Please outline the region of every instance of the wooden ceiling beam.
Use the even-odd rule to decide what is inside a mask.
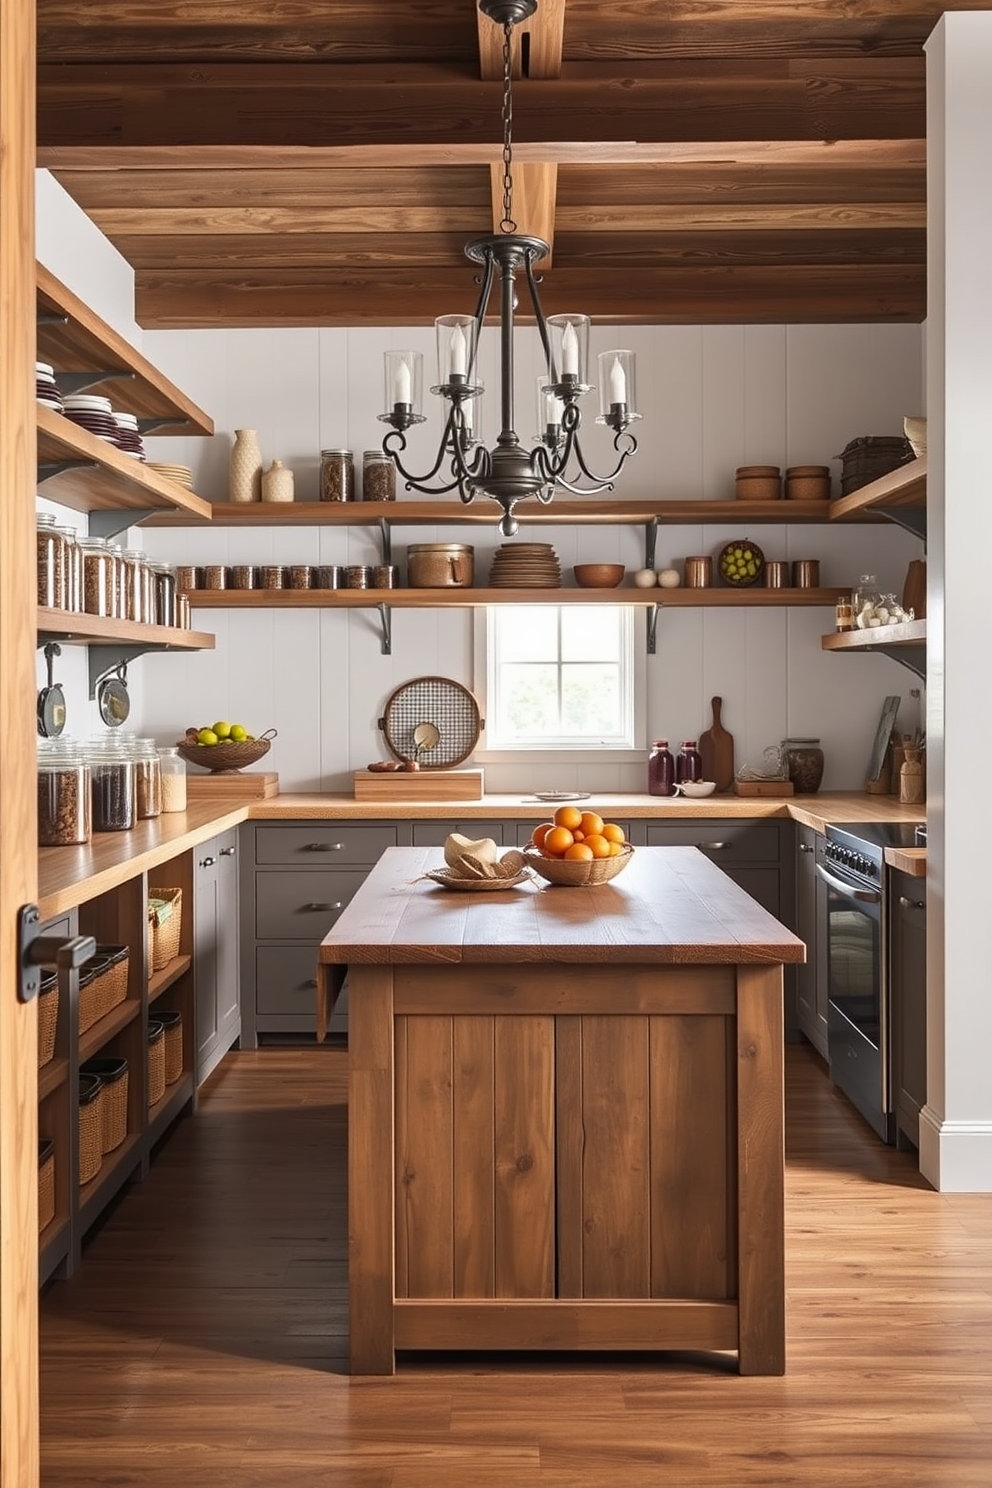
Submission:
[[[565,6],[566,0],[538,0],[537,10],[532,16],[514,26],[511,37],[512,76],[547,79],[560,77],[562,65]],[[480,77],[487,80],[503,79],[503,29],[478,10],[478,37]]]
[[[557,164],[514,163],[512,174],[513,194],[512,209],[515,233],[541,238],[551,246],[552,252],[537,262],[536,266],[546,271],[552,266],[556,211]],[[501,163],[490,165],[492,233],[500,233],[504,212],[504,171]]]
[[[925,266],[859,265],[806,267],[675,268],[605,276],[601,270],[556,270],[542,284],[542,304],[548,314],[581,307],[596,320],[615,324],[795,323],[923,320],[926,308]],[[174,328],[271,325],[298,326],[428,324],[436,316],[450,311],[452,304],[470,300],[463,270],[420,275],[414,271],[367,270],[330,278],[325,272],[276,270],[241,274],[196,270],[136,275],[136,318],[143,327]]]

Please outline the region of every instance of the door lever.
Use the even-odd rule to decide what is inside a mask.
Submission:
[[[55,966],[60,970],[70,971],[77,969],[92,957],[96,950],[95,938],[91,936],[47,936],[39,933],[40,915],[37,905],[21,906],[18,915],[18,937],[19,959],[18,1000],[25,1003],[35,999],[40,991],[41,981],[40,970],[42,966]]]

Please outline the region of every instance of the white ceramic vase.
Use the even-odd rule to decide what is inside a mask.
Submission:
[[[256,430],[251,429],[235,430],[235,438],[231,454],[229,484],[229,498],[231,502],[246,502],[259,500],[261,495],[262,458]]]
[[[280,459],[274,459],[269,469],[263,473],[261,483],[261,499],[266,502],[292,502],[294,498],[294,474]]]

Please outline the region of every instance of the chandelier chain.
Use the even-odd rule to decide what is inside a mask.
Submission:
[[[502,111],[503,133],[502,161],[503,165],[503,214],[499,229],[506,233],[515,233],[516,225],[512,215],[513,180],[512,175],[512,23],[507,21],[504,25],[503,56],[503,107]]]

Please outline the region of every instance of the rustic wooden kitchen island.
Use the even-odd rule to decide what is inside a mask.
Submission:
[[[325,1006],[347,967],[349,984],[349,1231],[350,1365],[355,1374],[392,1373],[396,1350],[730,1350],[744,1375],[784,1371],[782,964],[804,960],[804,945],[694,848],[638,848],[625,872],[608,885],[578,889],[535,883],[489,894],[446,891],[420,876],[442,862],[438,849],[389,848],[319,949],[318,993]]]

